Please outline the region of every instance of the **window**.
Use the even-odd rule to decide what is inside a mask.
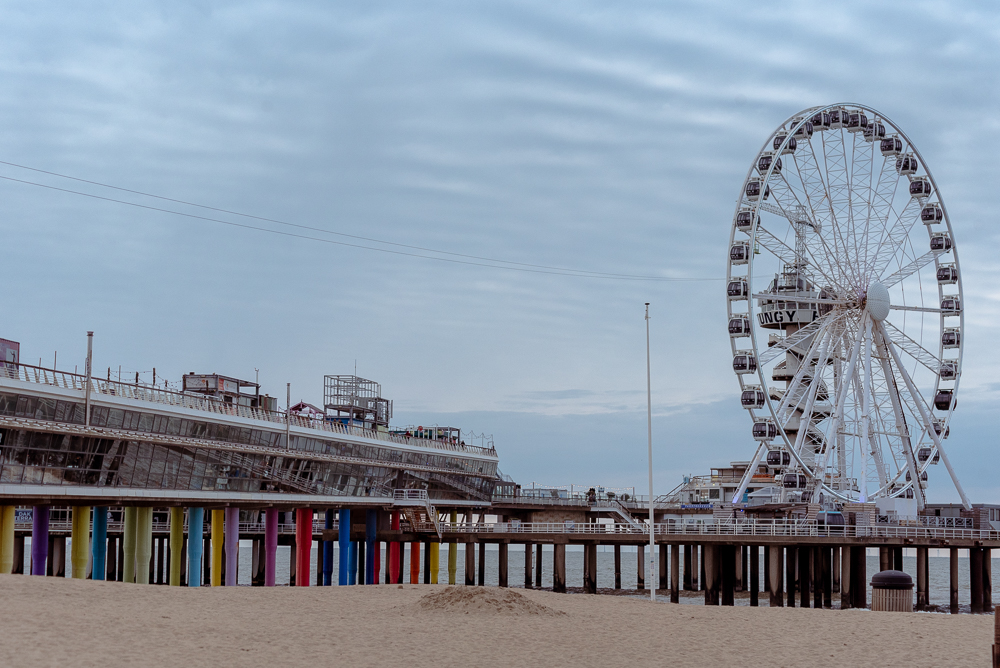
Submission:
[[[719,499],[720,497],[720,490],[716,488],[709,490],[709,498],[712,499]]]

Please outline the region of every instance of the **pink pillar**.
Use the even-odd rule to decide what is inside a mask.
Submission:
[[[278,511],[274,508],[267,508],[265,512],[265,586],[275,586],[275,572],[278,524]]]

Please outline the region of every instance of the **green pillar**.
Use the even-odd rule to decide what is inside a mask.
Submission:
[[[449,577],[448,582],[451,586],[456,584],[457,562],[457,543],[453,541],[448,544],[448,571]],[[450,515],[450,521],[452,525],[457,524],[457,511],[453,510]]]
[[[90,524],[91,508],[87,506],[73,506],[72,513],[71,540],[72,538],[71,555],[72,579],[86,579],[86,571],[90,553]]]
[[[149,584],[149,574],[150,560],[152,556],[152,507],[147,507],[136,508],[136,542],[135,555],[136,583],[143,584]]]
[[[124,507],[124,514],[123,543],[123,564],[122,569],[123,577],[122,581],[128,583],[134,583],[136,574],[136,550],[137,508],[133,507]]]
[[[170,536],[169,540],[170,558],[169,586],[181,586],[181,571],[183,547],[184,529],[183,525],[184,521],[184,509],[181,507],[174,507],[170,509]]]

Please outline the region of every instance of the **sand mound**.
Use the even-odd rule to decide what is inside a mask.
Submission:
[[[473,587],[450,587],[442,591],[424,596],[415,604],[421,611],[438,611],[467,613],[482,613],[508,615],[565,615],[565,613],[533,601],[519,593],[510,589]]]

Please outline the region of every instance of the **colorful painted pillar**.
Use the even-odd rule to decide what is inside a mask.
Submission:
[[[457,543],[453,541],[448,544],[448,585],[456,585],[457,567]],[[453,525],[457,524],[457,510],[452,510],[450,516],[450,523]]]
[[[171,507],[169,515],[169,526],[170,532],[169,539],[170,559],[168,581],[169,586],[180,586],[181,582],[182,567],[183,536],[184,509],[181,507]]]
[[[420,542],[414,540],[410,545],[410,584],[420,584]]]
[[[202,568],[203,550],[204,518],[204,508],[192,507],[188,509],[188,548],[187,563],[188,571],[187,578],[189,587],[200,587],[202,583],[203,567]]]
[[[15,533],[14,529],[15,521],[15,506],[10,505],[8,506],[0,506],[0,574],[11,574],[13,571],[15,551]]]
[[[348,582],[349,585],[355,585],[357,581],[358,557],[357,542],[353,541],[348,541],[349,551]]]
[[[225,527],[224,548],[226,564],[225,569],[225,586],[237,586],[238,582],[239,533],[239,508],[233,507],[227,507],[224,512],[225,518]]]
[[[276,556],[278,529],[278,512],[276,508],[266,508],[265,513],[265,557],[264,572],[265,586],[271,587],[275,586]]]
[[[388,545],[388,568],[387,573],[389,584],[398,584],[398,575],[401,571],[400,563],[401,561],[401,556],[400,549],[402,544],[398,541],[390,541]],[[400,518],[398,512],[390,512],[390,528],[394,531],[398,531],[400,527]]]
[[[297,545],[296,586],[310,586],[310,564],[312,544],[312,535],[313,513],[311,508],[299,508],[296,512],[296,541]]]
[[[332,540],[323,540],[321,544],[322,546],[322,567],[323,577],[322,584],[325,586],[332,586],[333,556],[334,551]],[[324,528],[328,530],[332,530],[333,526],[334,511],[330,509],[325,511],[325,517]]]
[[[99,506],[93,508],[92,535],[91,545],[92,559],[92,580],[105,580],[107,567],[107,518],[108,512],[107,507]]]
[[[90,520],[91,508],[87,506],[75,506],[72,510],[72,518],[71,537],[72,541],[71,556],[72,579],[86,579],[86,570],[90,554]]]
[[[428,547],[429,552],[430,572],[430,584],[438,584],[439,558],[439,554],[440,542],[431,542]]]
[[[365,580],[364,584],[368,585],[377,583],[378,579],[378,563],[377,555],[379,551],[376,541],[377,531],[377,509],[368,509],[366,512],[366,531],[365,536],[366,548]]]
[[[136,567],[135,561],[136,553],[136,531],[137,507],[125,507],[124,512],[123,545],[122,550],[123,555],[122,564],[122,582],[135,583]]]
[[[139,584],[150,584],[150,578],[149,574],[152,555],[152,507],[141,507],[136,509],[135,581]]]
[[[210,564],[210,585],[214,587],[222,586],[223,548],[224,548],[225,532],[224,528],[225,518],[225,513],[224,509],[213,509],[211,512],[211,546],[210,551],[211,555]]]
[[[338,578],[338,586],[347,586],[350,582],[350,530],[351,524],[350,509],[342,508],[339,512],[338,543],[339,549]]]

